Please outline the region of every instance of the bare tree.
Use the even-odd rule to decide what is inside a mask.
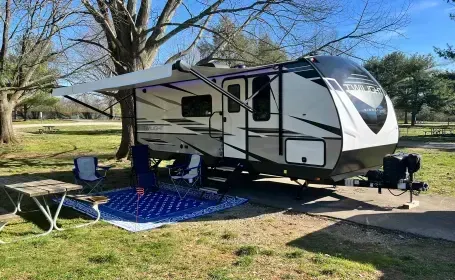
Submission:
[[[73,67],[69,66],[71,59],[67,57],[69,50],[78,42],[70,42],[65,39],[67,31],[77,25],[80,26],[84,21],[78,16],[71,0],[36,0],[16,1],[6,0],[2,5],[5,12],[0,16],[3,23],[0,30],[1,34],[0,67],[0,143],[12,143],[16,142],[12,124],[12,112],[15,106],[36,92],[48,89],[55,86],[57,79],[68,77],[77,70],[84,68],[85,64],[78,64]],[[61,71],[61,64],[65,65],[66,71]]]
[[[150,0],[143,0],[139,3],[135,0],[81,0],[87,11],[100,26],[105,42],[97,35],[90,35],[76,40],[96,46],[109,54],[114,64],[115,75],[123,74],[147,68],[158,62],[172,62],[190,53],[203,37],[205,32],[215,34],[221,38],[220,42],[207,57],[202,58],[201,62],[216,58],[218,52],[230,44],[238,32],[247,32],[253,35],[259,33],[258,30],[270,30],[272,39],[276,42],[280,49],[284,49],[288,52],[301,52],[309,47],[304,46],[309,40],[301,34],[308,34],[308,27],[312,30],[317,26],[327,25],[330,19],[332,24],[343,9],[344,4],[334,0],[307,1],[293,0],[260,0],[238,1],[216,0],[194,1],[174,0],[162,1],[154,6]],[[377,8],[377,13],[369,11],[371,4],[367,1],[363,12],[359,12],[357,20],[351,31],[329,42],[325,41],[315,49],[323,49],[342,40],[365,38],[379,32],[396,30],[403,23],[403,17],[399,14],[391,19],[383,9]],[[116,157],[122,158],[127,156],[134,139],[133,99],[129,90],[122,90],[114,95],[120,104],[122,115],[122,139]],[[235,19],[237,29],[227,36],[210,27],[212,22],[218,22],[222,17],[228,15]],[[160,48],[167,43],[177,43],[190,37],[187,47],[181,48],[174,54],[169,54],[164,60],[160,55]]]

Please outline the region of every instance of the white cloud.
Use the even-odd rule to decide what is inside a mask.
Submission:
[[[438,6],[443,1],[433,0],[423,0],[413,4],[412,4],[409,10],[410,12],[414,13],[418,13],[431,8]]]

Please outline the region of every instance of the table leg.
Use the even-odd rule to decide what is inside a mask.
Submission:
[[[16,214],[18,212],[22,212],[21,208],[20,207],[21,202],[23,197],[23,194],[19,193],[18,195],[17,202],[14,202],[14,201],[5,188],[3,188],[3,189],[11,203],[12,203],[15,209],[14,210],[12,213],[12,214]]]
[[[66,197],[66,193],[65,192],[61,199],[57,209],[53,221],[54,219],[54,225],[53,225],[56,230],[60,231],[67,230],[59,227],[58,228],[57,221],[58,217]],[[99,221],[101,216],[101,214],[99,210],[98,204],[95,203],[92,207],[96,212],[97,214],[97,218],[93,221],[79,225],[71,227],[72,228],[78,228],[88,226],[93,224]]]
[[[49,229],[45,232],[44,233],[36,234],[32,236],[22,238],[7,242],[0,240],[0,244],[12,243],[28,239],[44,236],[50,234],[53,229],[53,220],[51,216],[48,212],[39,201],[36,197],[32,197],[33,200],[44,215],[48,221],[50,225]],[[2,230],[5,225],[4,225],[1,228]]]

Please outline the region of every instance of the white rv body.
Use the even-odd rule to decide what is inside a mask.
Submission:
[[[338,181],[380,166],[385,155],[394,152],[398,139],[398,125],[391,100],[372,76],[363,68],[345,58],[326,56],[317,56],[296,61],[250,68],[240,68],[194,67],[217,85],[232,94],[252,108],[253,112],[249,112],[243,107],[193,75],[173,69],[170,74],[168,65],[158,76],[148,76],[144,73],[135,75],[130,87],[134,89],[136,129],[136,142],[150,146],[150,157],[168,160],[178,154],[200,154],[208,166],[215,165],[220,161],[242,162],[250,170],[263,173],[309,180]],[[59,95],[78,93],[68,88],[57,89]],[[99,91],[111,87],[102,82],[103,87],[89,86],[90,90]],[[114,85],[124,89],[126,84]]]
[[[255,84],[255,79],[271,80],[266,116],[257,116],[238,106],[203,82],[195,79],[155,85],[136,89],[137,142],[149,145],[151,157],[170,158],[177,153],[198,154],[203,156],[207,165],[214,165],[220,159],[224,159],[244,161],[257,172],[310,180],[319,179],[329,179],[337,181],[382,165],[383,155],[394,152],[398,139],[398,127],[392,103],[372,77],[353,76],[360,78],[351,80],[365,86],[362,82],[373,83],[371,90],[378,91],[379,99],[371,101],[362,97],[362,87],[332,86],[336,79],[324,77],[309,60],[251,68],[246,68],[231,74],[211,75],[210,79],[227,91],[236,93],[240,100],[244,101],[255,110],[255,103],[260,95],[250,98],[259,89]],[[386,120],[378,131],[373,131],[367,124],[352,101],[352,95],[358,96],[375,107],[369,110],[375,110],[382,103],[386,102]],[[198,115],[188,114],[183,108],[186,98],[197,100],[190,106],[198,107],[198,96],[211,96],[211,109]],[[315,61],[326,59],[332,57],[314,57]]]

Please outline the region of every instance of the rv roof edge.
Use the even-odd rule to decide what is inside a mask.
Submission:
[[[185,62],[185,61],[180,60],[174,63],[176,64],[172,65],[175,66],[176,69],[182,72],[188,73],[189,71],[190,73],[191,68],[192,67]]]
[[[84,83],[66,87],[55,88],[52,93],[53,96],[58,96],[71,95],[83,93],[127,89],[142,87],[146,86],[152,82],[158,80],[171,77],[173,65],[171,64],[165,64],[167,65],[152,67],[147,69],[111,77],[92,82]]]

